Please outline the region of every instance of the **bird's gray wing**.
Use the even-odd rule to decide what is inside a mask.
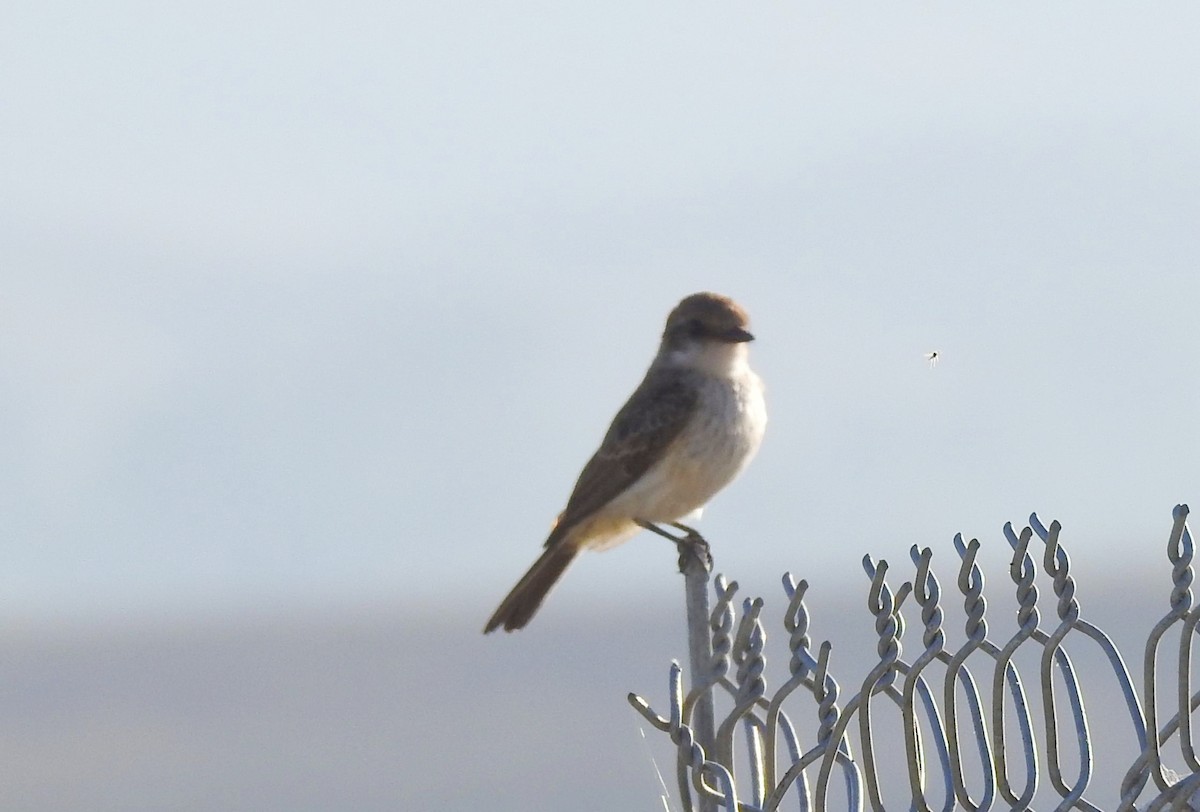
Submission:
[[[658,370],[648,375],[615,417],[599,448],[581,472],[566,507],[546,542],[548,547],[559,541],[571,528],[597,511],[637,481],[659,458],[692,418],[698,402],[698,389],[686,372]]]

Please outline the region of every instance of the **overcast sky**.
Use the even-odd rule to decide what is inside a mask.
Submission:
[[[1001,545],[1000,525],[1033,512],[1061,520],[1079,566],[1122,570],[1161,558],[1172,506],[1200,495],[1196,304],[1200,290],[1200,13],[1193,4],[826,7],[801,3],[247,5],[73,4],[12,7],[0,28],[0,414],[1,590],[9,617],[68,618],[388,598],[461,605],[481,622],[535,554],[582,464],[652,356],[665,314],[685,294],[711,288],[746,305],[758,337],[751,356],[769,386],[770,427],[759,460],[705,513],[719,568],[770,589],[784,568],[823,581],[859,580],[863,552],[901,558],[915,541],[948,553],[956,530]],[[613,553],[581,560],[548,607],[675,588],[672,551],[645,535]]]

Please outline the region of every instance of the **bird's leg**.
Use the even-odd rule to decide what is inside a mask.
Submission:
[[[684,572],[689,559],[694,558],[700,561],[706,571],[712,572],[713,560],[708,542],[695,529],[679,523],[671,522],[670,526],[685,532],[685,536],[680,537],[670,533],[654,523],[638,519],[634,521],[641,527],[655,533],[674,542],[679,553],[679,563],[680,571]]]
[[[633,519],[636,525],[644,530],[648,530],[672,541],[679,541],[679,537],[672,535],[653,522],[647,522],[642,519]]]

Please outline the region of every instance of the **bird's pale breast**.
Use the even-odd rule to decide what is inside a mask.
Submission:
[[[677,521],[703,506],[741,471],[754,455],[762,440],[766,419],[761,382],[751,370],[745,368],[740,374],[729,377],[698,375],[699,403],[693,418],[668,449],[663,458],[600,512],[609,517],[628,517],[663,523]],[[600,533],[586,546],[601,549],[624,540],[628,535],[622,532],[619,537],[605,538]]]

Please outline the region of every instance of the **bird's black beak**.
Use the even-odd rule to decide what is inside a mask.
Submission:
[[[755,340],[753,334],[744,329],[739,327],[735,327],[727,331],[720,336],[723,340],[732,343],[741,343]]]

